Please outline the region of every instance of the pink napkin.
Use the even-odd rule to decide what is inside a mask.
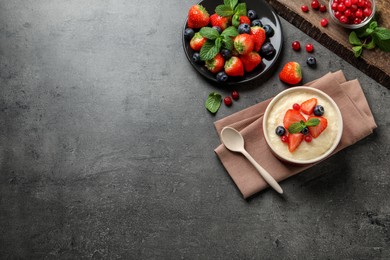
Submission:
[[[345,77],[342,71],[338,71],[333,73],[329,73],[314,81],[305,85],[319,89],[328,94],[338,105],[342,115],[344,125],[342,138],[338,146],[330,156],[362,139],[372,133],[377,126],[358,80],[346,81]],[[264,168],[279,182],[308,168],[313,165],[298,166],[281,161],[274,156],[266,143],[263,135],[262,122],[264,112],[271,99],[259,103],[215,122],[215,127],[219,136],[223,127],[230,126],[241,132],[245,140],[245,148],[260,165]],[[253,166],[247,161],[243,155],[230,151],[222,144],[215,149],[215,152],[231,177],[241,192],[245,199],[256,193],[268,187],[268,185]]]

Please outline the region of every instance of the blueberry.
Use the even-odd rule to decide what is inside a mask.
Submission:
[[[282,126],[277,126],[277,128],[275,130],[276,135],[281,136],[283,136],[286,132],[285,128]]]
[[[302,134],[306,135],[310,132],[309,131],[308,127],[306,127],[302,129],[301,132]]]
[[[241,34],[245,33],[248,34],[250,33],[250,25],[245,23],[241,24],[238,27],[238,33]]]
[[[316,60],[313,56],[309,56],[307,59],[306,63],[311,67],[313,68],[316,67]]]
[[[251,26],[258,26],[262,27],[263,25],[260,19],[256,19],[251,22]]]
[[[218,83],[219,82],[226,82],[228,78],[227,74],[225,72],[221,71],[222,72],[217,73],[216,78]]]
[[[230,50],[226,49],[222,49],[221,52],[221,54],[225,60],[227,60],[231,58],[232,56],[232,52]]]
[[[274,30],[271,26],[267,24],[268,25],[264,25],[263,28],[264,29],[266,33],[266,37],[272,37],[274,34]]]
[[[200,55],[199,52],[195,52],[192,57],[192,59],[194,62],[199,64],[200,63],[201,63]]]
[[[258,18],[258,16],[256,12],[257,11],[252,10],[248,10],[247,15],[248,17],[251,21]]]
[[[187,40],[191,40],[195,33],[193,29],[189,28],[186,28],[184,32],[184,38]]]
[[[222,32],[222,31],[221,27],[217,26],[213,26],[212,28],[216,29],[220,35]]]
[[[260,54],[262,58],[263,57],[268,60],[272,59],[275,56],[276,52],[276,51],[273,45],[269,42],[265,42],[262,46],[260,50]]]
[[[320,105],[316,105],[316,107],[314,109],[314,114],[317,116],[322,116],[324,113],[324,107]]]

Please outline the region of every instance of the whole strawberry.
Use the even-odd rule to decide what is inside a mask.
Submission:
[[[244,76],[244,67],[242,61],[237,57],[234,56],[227,61],[226,62],[224,68],[227,75],[230,76]]]
[[[298,84],[302,79],[302,72],[300,64],[296,62],[288,62],[283,68],[279,75],[280,80],[288,84],[293,85]]]
[[[252,38],[251,35],[244,33],[245,34],[240,34],[234,38],[234,47],[237,51],[239,54],[244,55],[249,53],[253,50],[254,46],[254,43]]]
[[[209,22],[210,17],[209,14],[205,8],[201,5],[194,5],[189,9],[188,16],[188,22],[187,24],[189,28],[199,28],[207,26]]]
[[[262,59],[258,53],[253,51],[248,54],[244,55],[241,55],[240,58],[244,66],[245,73],[246,72],[250,72],[253,70],[261,63]]]
[[[220,16],[216,13],[210,16],[210,22],[212,26],[217,26],[221,28],[222,30],[222,31],[226,29],[228,25],[228,19],[229,18]]]
[[[203,44],[208,40],[204,37],[198,32],[193,36],[193,37],[190,42],[190,46],[194,51],[198,51],[202,48]]]
[[[258,26],[252,26],[250,30],[250,35],[252,36],[254,43],[254,48],[253,50],[257,52],[260,51],[261,47],[265,41],[266,39],[266,33],[264,29],[262,27]]]
[[[224,67],[224,63],[225,63],[224,59],[220,53],[218,53],[213,59],[209,60],[206,61],[206,64],[205,64],[209,71],[210,71],[213,73],[217,73],[223,69]]]

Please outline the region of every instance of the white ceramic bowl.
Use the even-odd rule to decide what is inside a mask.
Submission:
[[[340,142],[343,130],[343,122],[341,113],[337,105],[332,98],[323,92],[314,88],[308,87],[293,87],[283,91],[273,98],[266,110],[263,119],[263,130],[266,142],[276,156],[282,160],[295,164],[308,164],[317,162],[322,160],[331,154]],[[324,116],[328,122],[327,128],[323,131],[319,137],[315,138],[309,143],[303,141],[297,149],[293,152],[289,152],[287,143],[283,143],[280,137],[276,135],[275,130],[278,125],[283,125],[283,119],[285,114],[288,109],[292,109],[294,102],[299,104],[313,97],[317,98],[318,104],[323,106],[325,111]]]

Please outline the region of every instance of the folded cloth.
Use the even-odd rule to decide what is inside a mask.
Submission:
[[[343,132],[341,140],[338,146],[330,156],[362,139],[372,133],[377,126],[359,82],[356,80],[347,81],[342,71],[338,71],[333,73],[329,73],[318,79],[305,85],[321,90],[333,98],[341,112],[343,120]],[[243,136],[245,140],[245,148],[260,165],[265,169],[279,182],[304,170],[314,165],[293,165],[282,161],[278,159],[273,155],[264,138],[262,126],[263,115],[267,106],[272,98],[252,106],[219,120],[214,123],[219,136],[224,126],[230,126],[239,131]],[[215,152],[231,177],[241,192],[245,199],[269,186],[245,157],[238,153],[231,152],[222,144],[215,149]]]

